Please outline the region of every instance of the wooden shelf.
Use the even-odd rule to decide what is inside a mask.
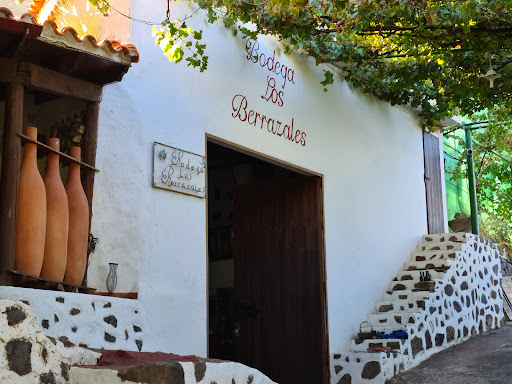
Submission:
[[[14,286],[20,287],[50,290],[66,292],[87,293],[92,293],[96,289],[87,287],[74,285],[68,283],[49,280],[34,276],[22,273],[14,270],[9,271],[14,277]]]
[[[100,296],[104,296],[120,298],[127,299],[132,299],[137,300],[138,298],[138,292],[115,292],[111,294],[107,292],[99,292],[95,291],[97,292],[92,292],[91,294]]]
[[[36,144],[40,148],[46,153],[51,153],[58,154],[61,158],[63,163],[73,163],[78,164],[82,167],[92,170],[99,173],[99,170],[86,163],[79,161],[72,157],[62,152],[56,150],[47,145],[33,139],[23,134],[18,133],[23,143],[27,143],[25,142]]]

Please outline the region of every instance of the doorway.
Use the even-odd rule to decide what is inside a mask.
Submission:
[[[427,218],[428,234],[439,234],[445,232],[442,184],[441,171],[439,138],[425,131],[423,133],[424,163],[424,175],[426,194]]]
[[[209,137],[207,145],[208,188],[209,342],[209,357],[239,362],[260,370],[274,381],[283,384],[328,384],[328,353],[326,327],[325,280],[322,224],[323,220],[322,181],[321,177],[274,162]]]

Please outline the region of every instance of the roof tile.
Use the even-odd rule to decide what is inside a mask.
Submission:
[[[139,53],[135,46],[131,44],[122,44],[115,40],[103,40],[99,42],[91,35],[87,35],[81,38],[78,35],[77,31],[71,27],[65,27],[59,30],[58,25],[52,20],[47,20],[43,23],[39,24],[36,19],[34,14],[29,13],[25,13],[16,18],[10,9],[4,7],[0,7],[0,18],[5,18],[31,24],[43,26],[43,30],[38,39],[44,40],[54,44],[62,44],[66,46],[127,64],[139,62]],[[46,0],[33,0],[30,10],[35,9],[38,2],[42,6]],[[33,12],[39,12],[41,6]]]

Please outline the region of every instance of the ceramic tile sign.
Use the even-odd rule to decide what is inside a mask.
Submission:
[[[205,198],[206,182],[205,174],[206,168],[206,158],[196,154],[155,142],[154,143],[153,166],[153,186],[159,188],[187,194],[201,198]]]

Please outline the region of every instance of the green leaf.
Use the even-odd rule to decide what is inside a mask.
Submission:
[[[324,79],[321,83],[324,87],[324,92],[327,92],[327,86],[333,84],[334,80],[333,74],[331,71],[325,70],[324,71]]]

